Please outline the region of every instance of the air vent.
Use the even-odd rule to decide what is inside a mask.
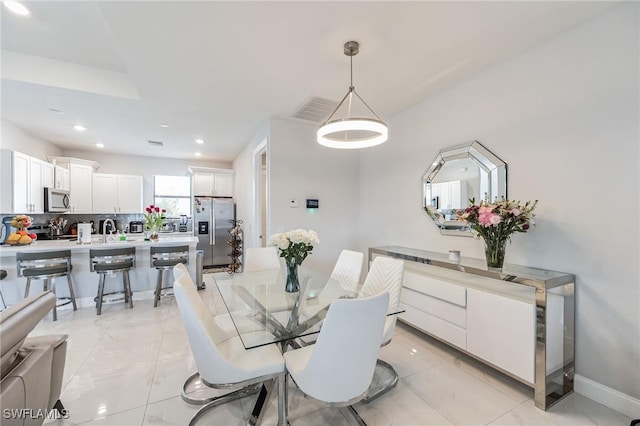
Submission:
[[[148,140],[148,144],[152,145],[153,146],[163,147],[165,142],[157,141]]]
[[[317,97],[310,97],[291,114],[291,117],[317,123],[321,123],[326,120],[339,103],[337,102]]]

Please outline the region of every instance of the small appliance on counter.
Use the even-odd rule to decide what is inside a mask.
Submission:
[[[18,230],[9,224],[12,221],[13,217],[11,216],[7,216],[2,218],[2,227],[0,230],[0,244],[5,244],[7,239],[11,234],[16,232]]]
[[[92,227],[91,223],[77,223],[77,230],[78,244],[91,244]]]
[[[144,225],[142,221],[131,221],[129,224],[129,232],[132,233],[142,233],[143,231]]]
[[[178,227],[179,232],[186,232],[188,231],[187,222],[188,224],[188,219],[187,215],[180,215],[180,223]]]

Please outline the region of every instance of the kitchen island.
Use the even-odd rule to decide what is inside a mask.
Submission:
[[[135,267],[130,271],[131,286],[134,296],[134,304],[136,299],[136,292],[146,292],[152,294],[155,289],[157,270],[150,266],[150,246],[160,246],[189,245],[189,262],[187,266],[193,278],[195,278],[196,266],[196,251],[197,237],[183,233],[167,233],[161,235],[158,242],[144,241],[142,234],[127,234],[127,241],[103,242],[103,236],[93,235],[91,244],[78,244],[77,240],[57,240],[35,241],[29,245],[15,246],[4,245],[0,246],[0,268],[7,271],[7,276],[0,284],[5,301],[9,305],[14,304],[23,299],[26,282],[26,278],[17,276],[16,252],[32,252],[56,250],[71,250],[72,277],[76,298],[81,306],[92,305],[97,292],[99,275],[90,271],[89,250],[102,248],[135,247],[136,251]],[[122,287],[121,273],[107,277],[105,292],[121,291]],[[69,297],[69,292],[65,277],[57,278],[56,292],[58,297]],[[38,281],[32,281],[31,292],[41,291],[41,287]]]

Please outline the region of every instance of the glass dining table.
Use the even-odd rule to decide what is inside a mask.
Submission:
[[[284,270],[270,270],[240,273],[226,276],[216,276],[214,279],[232,321],[245,348],[249,349],[275,343],[296,345],[294,340],[319,333],[321,323],[325,316],[332,301],[339,298],[356,298],[358,293],[344,287],[337,281],[310,269],[299,267],[300,292],[288,293],[284,291],[286,275]]]
[[[290,347],[297,348],[312,340],[319,331],[332,301],[342,298],[355,298],[358,294],[351,289],[343,287],[340,282],[322,274],[304,267],[299,267],[300,292],[291,293],[285,292],[286,273],[285,269],[245,272],[229,275],[215,274],[214,280],[233,323],[246,350],[269,344],[279,344],[284,352]],[[252,413],[251,424],[260,424],[262,415],[262,408],[271,391],[270,387],[263,386]],[[388,315],[395,315],[403,312],[401,307],[389,309]]]

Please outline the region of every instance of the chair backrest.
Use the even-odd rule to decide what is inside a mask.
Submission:
[[[126,264],[130,262],[129,266],[131,267],[135,266],[136,248],[134,247],[123,247],[119,248],[99,249],[89,249],[90,265],[90,271],[94,271],[97,264],[114,264],[114,269],[119,264]]]
[[[385,291],[389,293],[389,308],[394,308],[399,306],[402,283],[404,271],[404,262],[400,260],[381,256],[376,256],[373,261],[364,283],[359,293],[358,297],[368,297]]]
[[[149,247],[149,257],[150,255],[149,263],[152,267],[157,265],[162,266],[170,265],[173,266],[175,262],[188,263],[189,261],[189,245],[182,245],[180,246],[153,246]]]
[[[173,288],[175,297],[196,365],[198,371],[202,379],[211,384],[228,384],[240,382],[245,379],[246,374],[239,368],[233,364],[233,360],[228,359],[220,353],[217,345],[229,338],[215,322],[213,316],[200,297],[195,286],[188,275],[182,275],[175,280]]]
[[[360,282],[362,267],[364,257],[363,253],[349,250],[342,250],[331,274],[330,279],[335,280],[340,283],[342,287],[356,291]]]
[[[64,266],[68,274],[71,272],[71,250],[51,250],[53,251],[39,252],[16,252],[17,274],[19,277],[23,276],[23,272],[27,269],[47,268]]]
[[[373,261],[364,283],[359,293],[358,297],[366,297],[383,292],[388,292],[390,296],[388,309],[391,310],[399,307],[404,271],[404,262],[400,260],[381,256],[376,256]],[[384,345],[390,341],[394,332],[397,319],[397,315],[392,315],[387,318],[385,325],[384,333],[381,344]]]
[[[276,247],[261,247],[259,248],[247,248],[245,251],[245,256],[244,271],[248,272],[266,270],[280,269],[281,265],[279,256]]]
[[[175,280],[176,280],[181,277],[179,276],[185,275],[190,277],[189,272],[185,265],[181,263],[179,263],[173,267],[173,275]]]
[[[296,382],[305,393],[314,398],[325,402],[334,403],[354,402],[363,396],[371,384],[379,351],[386,316],[389,297],[388,293],[382,293],[371,297],[354,299],[338,299],[332,302],[309,360],[303,371],[296,375]]]

